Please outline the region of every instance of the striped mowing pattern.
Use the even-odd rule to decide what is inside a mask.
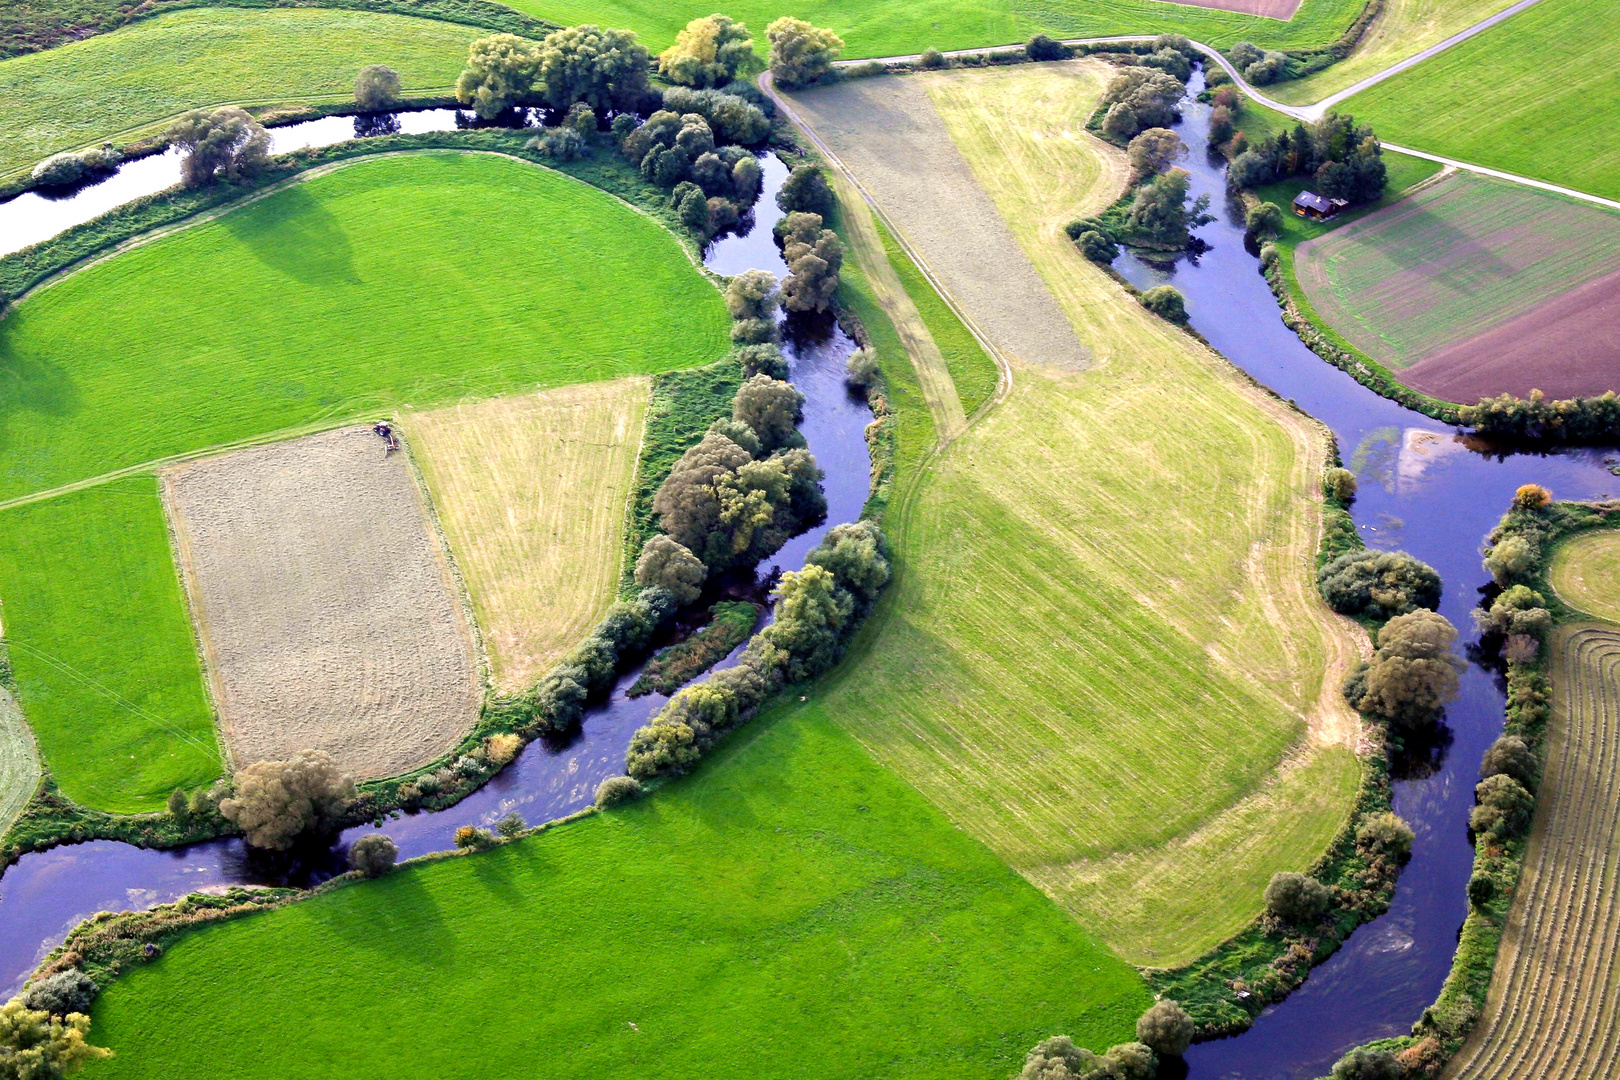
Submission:
[[[1484,1022],[1446,1075],[1461,1080],[1585,1080],[1620,1074],[1620,783],[1620,631],[1586,625],[1561,634],[1554,650],[1554,714],[1549,755],[1524,875],[1509,919]]]

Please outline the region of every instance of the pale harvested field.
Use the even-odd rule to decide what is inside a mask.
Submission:
[[[1124,175],[1119,156],[1080,132],[1108,69],[1086,62],[865,81],[895,94],[866,127],[835,132],[832,147],[845,162],[883,158],[898,109],[932,111],[972,169],[935,174],[927,203],[888,169],[858,177],[912,239],[930,236],[925,221],[986,192],[1042,283],[1039,294],[1060,307],[1092,365],[1014,361],[1011,392],[937,460],[897,527],[902,571],[868,651],[831,692],[826,705],[863,743],[1131,962],[1167,967],[1189,960],[1243,926],[1260,910],[1264,885],[1274,871],[1309,866],[1348,817],[1359,781],[1359,725],[1336,690],[1342,674],[1363,646],[1362,634],[1324,609],[1312,582],[1325,438],[1316,426],[1250,386],[1216,356],[1144,310],[1072,248],[1061,225],[1114,199]],[[990,299],[1014,318],[1027,290]],[[919,243],[931,266],[953,256]],[[980,300],[957,297],[976,320]]]
[[[1620,531],[1604,530],[1574,537],[1558,549],[1549,572],[1550,582],[1564,601],[1582,612],[1620,624]]]
[[[1553,709],[1547,762],[1523,874],[1504,933],[1484,1017],[1444,1075],[1469,1080],[1593,1080],[1620,1075],[1620,634],[1613,627],[1587,625],[1560,628],[1553,644]]]
[[[358,778],[395,775],[446,753],[474,721],[479,699],[473,645],[447,562],[404,454],[388,455],[369,428],[356,426],[176,466],[164,473],[164,490],[212,688],[232,755],[238,766],[311,748],[326,750]]]
[[[36,790],[41,776],[40,766],[33,739],[16,701],[8,691],[0,687],[0,836],[4,834]]]
[[[565,650],[580,641],[595,625],[616,596],[628,499],[638,459],[650,381],[641,377],[567,387],[404,415],[402,424],[471,597],[498,690],[513,691],[531,686]]]
[[[1173,2],[1220,10],[1237,12],[1282,20],[1290,20],[1299,7],[1301,0],[1170,0]]]

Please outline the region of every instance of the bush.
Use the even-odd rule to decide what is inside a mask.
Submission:
[[[1102,265],[1110,265],[1119,254],[1119,247],[1109,236],[1095,229],[1080,233],[1076,242],[1083,255],[1089,260]]]
[[[183,790],[176,788],[170,795],[166,801],[166,807],[171,816],[175,818],[177,822],[183,825],[190,815],[190,804],[186,794]]]
[[[1503,837],[1518,836],[1528,827],[1534,810],[1534,796],[1518,781],[1506,774],[1496,774],[1488,777],[1475,786],[1477,804],[1470,815],[1470,827],[1477,833]]]
[[[1493,601],[1489,609],[1476,608],[1472,614],[1480,633],[1504,636],[1528,636],[1538,642],[1546,637],[1552,626],[1552,613],[1542,605],[1546,602],[1540,594],[1522,584],[1510,586]]]
[[[1449,651],[1458,634],[1448,620],[1434,612],[1421,609],[1391,618],[1378,633],[1378,648],[1371,663],[1358,668],[1347,681],[1344,693],[1354,708],[1401,726],[1417,726],[1434,720],[1457,691],[1462,662]]]
[[[1296,872],[1282,871],[1274,874],[1264,893],[1267,910],[1276,917],[1296,926],[1307,926],[1318,920],[1326,911],[1331,899],[1331,891],[1326,885],[1312,877]]]
[[[494,833],[485,828],[470,826],[462,826],[457,829],[454,835],[454,843],[457,848],[463,850],[483,851],[495,846],[497,839]]]
[[[1527,539],[1521,536],[1511,535],[1494,544],[1485,557],[1483,565],[1499,586],[1506,586],[1529,575],[1538,567],[1537,553]]]
[[[1110,1047],[1103,1056],[1109,1068],[1110,1080],[1153,1080],[1157,1071],[1157,1057],[1152,1048],[1141,1042],[1130,1042]]]
[[[931,47],[926,49],[920,54],[919,65],[926,69],[937,69],[947,67],[948,61],[943,53],[937,49]]]
[[[1392,811],[1368,816],[1359,826],[1356,833],[1356,845],[1358,852],[1367,855],[1384,854],[1403,861],[1410,855],[1415,836],[1414,832],[1406,822]]]
[[[824,219],[831,214],[835,203],[835,196],[819,165],[802,164],[793,167],[777,194],[776,199],[778,206],[786,213],[800,212],[820,215]]]
[[[503,766],[512,760],[523,745],[522,739],[515,734],[502,732],[492,735],[485,741],[484,748],[486,759],[496,766]]]
[[[194,188],[210,184],[219,179],[237,183],[253,178],[267,165],[272,141],[263,127],[241,108],[229,106],[212,111],[196,110],[185,114],[168,130],[167,139],[182,151],[182,175],[185,186]]]
[[[1269,270],[1280,260],[1280,252],[1276,244],[1268,242],[1261,245],[1260,252],[1260,262],[1263,270]]]
[[[1016,1080],[1089,1080],[1100,1075],[1105,1063],[1089,1050],[1075,1045],[1068,1036],[1055,1036],[1038,1043],[1026,1056],[1025,1063]]]
[[[1476,872],[1470,878],[1467,885],[1467,894],[1471,905],[1477,908],[1482,908],[1490,902],[1496,895],[1496,885],[1494,879],[1486,873]]]
[[[764,140],[769,133],[770,121],[759,107],[737,95],[713,89],[692,89],[682,85],[666,89],[663,96],[665,108],[680,114],[695,114],[703,117],[719,142],[753,145]]]
[[[770,44],[770,69],[777,83],[790,89],[809,85],[825,77],[832,69],[832,64],[840,55],[844,42],[832,30],[813,27],[810,23],[791,17],[780,17],[768,25],[766,34]]]
[[[851,354],[846,362],[846,370],[845,379],[848,384],[859,389],[866,390],[879,383],[881,375],[879,359],[874,349],[868,348],[858,348]]]
[[[352,844],[348,854],[348,864],[351,869],[360,872],[367,878],[377,878],[389,872],[394,866],[398,857],[397,845],[389,836],[379,833],[372,833],[361,837]]]
[[[78,969],[65,969],[37,981],[27,987],[22,1000],[28,1009],[46,1013],[58,1018],[73,1014],[88,1015],[92,1004],[99,992],[98,984],[88,975]]]
[[[1139,131],[1139,123],[1135,112],[1128,104],[1116,103],[1111,106],[1105,115],[1102,126],[1104,133],[1116,139],[1127,139]]]
[[[496,831],[502,839],[516,839],[528,830],[527,822],[520,813],[514,810],[501,818],[497,823]]]
[[[659,73],[670,82],[685,86],[703,88],[721,86],[758,70],[759,64],[747,26],[720,13],[690,20],[671,46],[658,56]]]
[[[584,156],[587,151],[587,144],[575,128],[565,126],[549,129],[541,135],[529,140],[527,147],[543,156],[559,161],[572,161]]]
[[[641,783],[631,776],[612,776],[603,780],[596,788],[594,802],[598,808],[607,808],[625,803],[640,797],[643,790]]]
[[[398,102],[401,89],[400,75],[393,69],[385,65],[377,64],[363,68],[356,79],[354,94],[357,105],[366,111],[378,111],[390,108]]]
[[[1038,62],[1062,60],[1072,57],[1074,49],[1044,34],[1037,34],[1025,44],[1025,53],[1029,60]]]
[[[1160,1056],[1177,1057],[1183,1054],[1191,1043],[1195,1025],[1187,1012],[1175,1001],[1163,998],[1147,1009],[1136,1023],[1137,1040]]]
[[[1331,1075],[1332,1080],[1401,1080],[1403,1073],[1392,1052],[1384,1049],[1357,1047],[1341,1058],[1333,1067]]]
[[[233,779],[234,795],[221,801],[218,808],[228,821],[242,830],[250,846],[274,850],[287,850],[299,836],[328,832],[335,828],[355,796],[354,778],[340,770],[334,759],[322,750],[304,750],[285,761],[260,761],[239,771]]]
[[[1339,555],[1318,571],[1318,584],[1323,597],[1337,613],[1383,620],[1419,609],[1437,607],[1443,583],[1435,570],[1407,553],[1362,549]]]
[[[1140,296],[1141,305],[1154,314],[1176,325],[1185,325],[1189,320],[1182,294],[1171,285],[1160,285],[1148,290]]]
[[[78,153],[64,152],[49,157],[38,163],[32,171],[31,178],[34,183],[43,187],[67,187],[78,183],[85,175],[85,163]]]
[[[1350,470],[1340,467],[1332,467],[1325,471],[1323,484],[1324,494],[1339,503],[1348,505],[1357,494],[1358,484],[1355,476]]]
[[[1274,203],[1262,201],[1249,209],[1245,217],[1246,230],[1258,237],[1275,238],[1280,232],[1284,221],[1283,210]]]
[[[14,997],[0,1008],[0,1065],[1,1075],[19,1080],[55,1080],[77,1073],[87,1061],[111,1057],[111,1051],[91,1045],[86,1040],[90,1025],[90,1018],[82,1013],[59,1019],[43,1011],[27,1008],[22,997]]]
[[[789,373],[787,362],[779,347],[774,344],[765,343],[745,346],[736,351],[746,377],[762,374],[774,379],[787,380]]]
[[[1509,776],[1528,789],[1534,788],[1538,766],[1535,757],[1524,740],[1517,735],[1503,734],[1492,744],[1483,757],[1480,769],[1481,780],[1498,775]]]

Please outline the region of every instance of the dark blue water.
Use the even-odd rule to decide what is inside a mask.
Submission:
[[[368,825],[347,830],[333,849],[300,862],[252,851],[237,837],[167,851],[148,850],[113,841],[98,841],[26,855],[0,877],[0,999],[10,994],[74,925],[99,911],[143,909],[198,891],[218,890],[231,885],[313,884],[344,870],[348,844],[375,827]],[[606,699],[588,709],[578,734],[564,745],[530,744],[513,763],[471,796],[447,810],[398,816],[381,825],[406,858],[452,848],[455,829],[466,824],[489,826],[515,811],[532,825],[570,815],[588,806],[601,779],[622,773],[629,739],[668,699],[655,693],[632,700],[625,696],[640,668],[622,675]],[[872,412],[844,386],[844,364],[855,345],[830,319],[796,318],[785,325],[784,348],[793,382],[806,397],[801,430],[824,472],[829,515],[823,523],[791,540],[757,572],[763,582],[778,568],[796,568],[833,525],[857,520],[868,494],[870,462],[863,432]],[[765,186],[751,230],[715,241],[706,254],[706,264],[727,275],[754,268],[786,274],[770,230],[781,216],[773,197],[788,170],[773,156],[764,159]],[[735,663],[740,649],[716,668]]]
[[[1281,322],[1279,308],[1245,243],[1240,215],[1225,207],[1224,163],[1207,155],[1208,107],[1189,100],[1177,130],[1188,147],[1193,196],[1208,194],[1220,220],[1197,231],[1210,250],[1161,269],[1124,254],[1115,267],[1140,288],[1170,282],[1185,295],[1192,323],[1223,356],[1330,427],[1361,486],[1352,514],[1369,547],[1405,549],[1438,569],[1446,586],[1440,610],[1462,631],[1459,653],[1475,638],[1469,613],[1489,579],[1480,564],[1479,547],[1522,483],[1541,483],[1562,499],[1590,499],[1620,495],[1620,481],[1602,463],[1614,450],[1577,450],[1549,456],[1493,456],[1473,450],[1457,431],[1379,396],[1316,356]],[[1304,1080],[1325,1075],[1346,1049],[1371,1039],[1405,1034],[1437,994],[1449,970],[1459,929],[1466,915],[1465,887],[1473,858],[1465,829],[1480,757],[1502,729],[1504,698],[1492,673],[1470,662],[1458,698],[1446,711],[1451,740],[1433,773],[1395,783],[1395,809],[1416,831],[1413,859],[1401,876],[1390,912],[1360,930],[1289,999],[1267,1010],[1244,1035],[1194,1046],[1187,1056],[1192,1080]],[[1196,96],[1202,76],[1189,89]]]

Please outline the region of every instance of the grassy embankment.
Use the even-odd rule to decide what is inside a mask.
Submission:
[[[61,791],[86,805],[125,813],[156,810],[176,787],[200,788],[219,776],[222,761],[154,477],[140,475],[0,512],[0,597],[4,597],[6,642],[17,681],[18,697]]]
[[[404,414],[401,424],[430,490],[442,526],[471,599],[497,690],[510,693],[531,687],[552,663],[594,627],[618,593],[625,516],[643,430],[650,381],[642,376]]]
[[[841,86],[810,108],[850,117],[905,114],[910,124],[934,107],[973,171],[943,161],[889,161],[893,172],[862,170],[891,151],[880,122],[833,146],[914,242],[915,220],[971,202],[956,185],[978,178],[1096,359],[1092,370],[1072,372],[1021,364],[1008,397],[935,462],[898,529],[899,579],[818,709],[838,719],[879,756],[1129,960],[1162,966],[1191,959],[1250,921],[1273,870],[1310,865],[1346,820],[1360,780],[1352,721],[1333,705],[1334,674],[1356,649],[1351,632],[1323,610],[1309,579],[1320,515],[1313,511],[1321,434],[1169,326],[1150,317],[1077,253],[1062,234],[1062,223],[1113,200],[1098,178],[1120,175],[1079,132],[1108,73],[1101,65],[1035,66]],[[885,176],[927,174],[942,205],[905,205],[885,196]],[[969,256],[945,246],[921,251],[933,267]]]
[[[400,72],[404,93],[417,96],[449,94],[466,59],[468,42],[487,31],[464,25],[386,14],[328,9],[278,9],[205,8],[167,14],[106,34],[41,52],[0,60],[0,177],[1,182],[22,175],[49,154],[110,140],[121,146],[160,131],[167,121],[188,109],[232,103],[259,106],[299,105],[352,101],[354,78],[365,65],[384,62]]]
[[[1551,182],[1614,199],[1620,195],[1620,68],[1593,60],[1620,50],[1620,7],[1581,0],[1545,0],[1485,32],[1350,99],[1341,108],[1371,122],[1383,138],[1417,148]]]

